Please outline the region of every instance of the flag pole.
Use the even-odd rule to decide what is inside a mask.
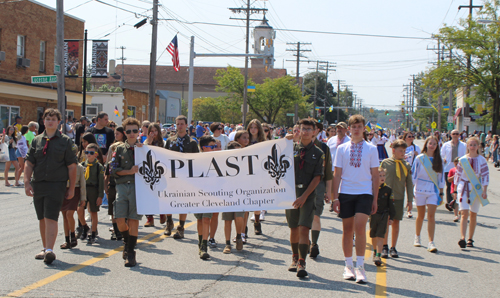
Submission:
[[[195,56],[194,47],[194,36],[191,36],[190,50],[189,71],[189,77],[188,98],[188,125],[190,124],[192,119],[193,113],[193,96],[194,74],[194,60]]]

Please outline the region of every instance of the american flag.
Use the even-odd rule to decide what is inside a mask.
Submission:
[[[172,58],[173,66],[176,72],[180,70],[179,55],[178,48],[177,35],[176,35],[169,44],[166,49],[172,56]]]

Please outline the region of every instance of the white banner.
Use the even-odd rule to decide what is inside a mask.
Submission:
[[[135,164],[139,166],[139,171],[136,175],[136,194],[138,214],[170,214],[193,213],[227,212],[290,209],[295,199],[295,182],[293,160],[293,144],[291,140],[282,139],[258,143],[247,148],[203,153],[180,153],[153,146],[135,147]]]

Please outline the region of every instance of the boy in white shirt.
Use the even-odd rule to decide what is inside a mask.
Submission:
[[[364,259],[366,244],[366,226],[369,216],[377,211],[377,202],[379,182],[379,175],[378,170],[379,164],[377,148],[364,140],[363,135],[365,128],[365,118],[360,115],[352,115],[348,122],[352,140],[341,145],[337,149],[334,165],[333,193],[334,211],[338,213],[343,223],[343,230],[342,243],[346,264],[343,276],[345,280],[354,280],[358,283],[366,283],[366,277],[364,266]],[[354,271],[352,253],[352,245],[353,233],[356,237],[356,268]]]

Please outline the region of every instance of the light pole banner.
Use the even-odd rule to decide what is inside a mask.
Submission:
[[[203,153],[183,153],[171,151],[160,147],[146,145],[135,148],[135,164],[139,166],[139,172],[135,177],[137,208],[138,214],[170,214],[193,213],[227,212],[290,209],[295,199],[295,182],[293,160],[293,141],[284,139],[258,143],[247,148]]]

